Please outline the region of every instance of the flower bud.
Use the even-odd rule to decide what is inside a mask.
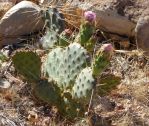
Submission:
[[[92,22],[96,20],[96,13],[95,13],[91,11],[86,11],[84,14],[85,20],[90,21],[88,22]]]

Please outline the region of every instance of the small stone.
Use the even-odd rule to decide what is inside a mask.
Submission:
[[[27,112],[29,113],[28,117],[27,118],[30,122],[34,123],[38,120],[38,116],[36,112],[32,111]]]
[[[6,80],[1,78],[0,81],[0,92],[6,91],[6,90],[10,88],[11,84]]]

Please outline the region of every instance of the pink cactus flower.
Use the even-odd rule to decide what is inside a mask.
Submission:
[[[100,50],[104,55],[107,60],[110,60],[111,58],[114,53],[114,46],[113,48],[112,44],[103,44],[100,49]]]
[[[84,16],[86,20],[91,22],[96,20],[96,13],[95,13],[91,11],[86,11],[84,14]]]

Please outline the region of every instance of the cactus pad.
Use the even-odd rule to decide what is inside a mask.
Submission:
[[[50,29],[52,29],[57,32],[60,33],[64,30],[64,27],[65,23],[64,25],[63,15],[55,8],[51,8],[49,7],[46,11],[42,11],[43,15],[43,19],[45,22],[46,26]]]
[[[55,49],[54,49],[48,54],[47,59],[44,65],[44,73],[45,71],[48,75],[50,77],[54,80],[59,83],[61,82],[61,71],[59,71],[59,69],[61,66],[60,67],[60,62],[62,58],[63,50],[62,48],[57,48]]]
[[[75,98],[81,99],[80,98],[88,97],[88,96],[93,88],[94,88],[95,84],[95,78],[94,80],[92,73],[92,69],[90,67],[86,67],[88,68],[83,69],[80,73],[76,79],[76,81],[73,88],[73,92],[72,96]]]
[[[59,110],[61,113],[65,112],[65,104],[62,98],[60,93],[60,89],[55,85],[51,82],[46,81],[48,80],[43,79],[39,81],[38,81],[33,88],[33,91],[36,97],[45,102],[53,106],[56,106]]]
[[[111,63],[107,60],[105,58],[101,53],[100,55],[96,55],[94,59],[93,70],[93,75],[97,76],[101,74],[106,67],[106,66],[110,64]]]
[[[93,75],[97,76],[101,74],[104,69],[110,64],[110,60],[113,54],[114,50],[113,46],[110,44],[103,44],[99,50],[97,52],[94,58],[93,65]]]
[[[48,54],[46,62],[44,66],[44,69],[46,73],[47,73],[49,77],[56,81],[59,87],[61,87],[65,89],[69,87],[73,86],[74,82],[76,77],[79,73],[85,66],[86,60],[86,50],[77,43],[72,43],[74,44],[71,44],[65,48],[57,48],[53,50]]]
[[[95,30],[93,25],[87,21],[81,25],[80,28],[80,34],[79,32],[80,37],[80,41],[81,45],[83,45],[88,42],[88,41],[93,34]]]
[[[60,46],[64,46],[64,47],[69,45],[71,39],[72,33],[73,32],[69,29],[66,29],[60,34],[59,39],[59,44]]]
[[[58,34],[62,32],[64,29],[64,24],[63,15],[60,13],[59,12],[56,8],[49,8],[45,11],[42,11],[43,17],[44,22],[45,20],[45,25],[47,29],[46,35],[43,37],[42,44],[43,48],[47,49],[53,47],[56,43],[58,40]]]
[[[66,104],[65,112],[65,116],[67,116],[67,118],[72,119],[76,118],[77,117],[83,117],[84,116],[84,112],[85,112],[84,106],[81,105],[83,104],[77,103],[75,100],[71,99],[72,100],[65,99],[65,106]]]
[[[43,48],[46,49],[52,48],[57,44],[58,40],[57,36],[57,32],[53,30],[47,30],[46,34],[44,34],[46,35],[42,37],[41,43]]]
[[[17,70],[19,74],[23,75],[27,80],[32,81],[38,81],[40,78],[41,70],[40,72],[41,66],[41,61],[39,56],[35,53],[31,51],[19,51],[21,52],[16,52],[14,56],[12,57],[12,61],[16,70]]]

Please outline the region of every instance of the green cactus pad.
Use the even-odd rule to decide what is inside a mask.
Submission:
[[[79,43],[86,49],[88,50],[86,51],[92,52],[94,49],[95,44],[97,40],[95,39],[97,39],[94,34],[95,33],[95,29],[94,24],[91,23],[87,21],[85,21],[85,22],[81,24],[80,29],[80,30],[74,41]]]
[[[41,79],[43,80],[38,81],[33,88],[33,91],[36,97],[52,106],[56,106],[60,112],[61,113],[65,112],[65,104],[62,97],[61,98],[60,90],[56,85],[51,82],[49,82],[45,79]]]
[[[52,106],[56,106],[58,109],[59,113],[63,116],[68,119],[72,119],[71,120],[78,116],[81,117],[84,115],[84,110],[83,106],[72,99],[71,96],[67,98],[65,96],[67,95],[61,95],[61,91],[60,90],[57,86],[58,85],[56,85],[51,82],[47,82],[49,81],[43,79],[41,80],[37,83],[35,85],[33,88],[33,91],[36,97]],[[68,95],[70,94],[71,95],[69,92]]]
[[[41,67],[41,61],[39,56],[35,53],[31,51],[19,51],[21,52],[16,52],[14,56],[12,57],[12,61],[16,70],[17,70],[19,74],[23,75],[25,78],[26,79],[29,81],[38,81],[40,79],[41,69],[40,71]]]
[[[44,37],[43,38],[42,42],[42,46],[44,49],[48,49],[53,47],[58,41],[58,34],[62,32],[64,29],[64,24],[63,15],[60,13],[59,12],[56,8],[49,8],[45,11],[42,11],[43,17],[44,22],[45,20],[45,25],[47,29],[47,31]]]
[[[47,30],[47,31],[45,35],[46,36],[43,36],[41,43],[43,48],[46,49],[52,48],[56,45],[58,41],[57,32],[53,30]]]
[[[65,26],[64,21],[63,15],[55,8],[51,8],[49,7],[46,11],[42,11],[43,15],[43,20],[44,20],[46,25],[48,28],[53,30],[57,32],[57,33],[61,33],[64,29]]]
[[[73,98],[77,99],[86,98],[89,96],[90,96],[91,89],[92,90],[95,86],[95,78],[94,80],[92,73],[92,69],[90,67],[86,67],[88,68],[83,69],[80,73],[76,79],[76,81],[73,88],[73,95],[72,93]]]
[[[93,61],[93,75],[97,77],[98,76],[104,71],[102,70],[106,70],[105,69],[110,63],[111,58],[113,54],[114,49],[112,45],[110,44],[103,44],[98,51],[97,51]]]
[[[92,24],[87,21],[81,25],[80,28],[80,34],[79,32],[80,37],[80,41],[81,45],[83,45],[87,43],[90,38],[93,34],[95,30],[94,26],[92,25],[94,24]]]
[[[103,72],[104,69],[105,71],[106,65],[107,67],[110,63],[111,62],[107,60],[104,56],[105,55],[99,54],[101,55],[96,55],[94,58],[94,59],[93,63],[94,61],[93,66],[93,75],[98,76]]]
[[[97,52],[94,58],[93,65],[93,75],[97,77],[97,76],[102,75],[100,74],[104,71],[102,70],[105,70],[110,63],[111,58],[113,54],[114,50],[113,46],[110,44],[103,44]]]
[[[92,36],[91,37],[87,42],[85,45],[85,49],[86,48],[88,52],[93,52],[94,50],[97,39],[94,35]]]
[[[57,49],[53,49],[47,56],[47,59],[44,65],[44,72],[48,74],[49,78],[50,77],[58,83],[62,82],[61,81],[61,71],[59,71],[60,66],[61,68],[60,64],[61,66],[60,62],[62,58],[63,50],[62,48],[55,48]]]
[[[71,44],[65,48],[57,48],[53,50],[48,54],[47,59],[45,63],[44,68],[45,72],[49,75],[48,76],[57,82],[58,86],[65,89],[69,87],[73,86],[74,82],[76,77],[79,73],[85,66],[86,60],[86,51],[80,44],[76,43],[73,43]]]
[[[59,38],[59,46],[61,46],[65,47],[69,45],[70,37],[70,35],[67,35],[64,30],[60,35]]]
[[[65,106],[66,106],[65,111],[65,115],[64,116],[68,118],[66,119],[73,119],[77,117],[83,117],[85,112],[84,106],[81,104],[72,99],[70,99],[64,98]]]

